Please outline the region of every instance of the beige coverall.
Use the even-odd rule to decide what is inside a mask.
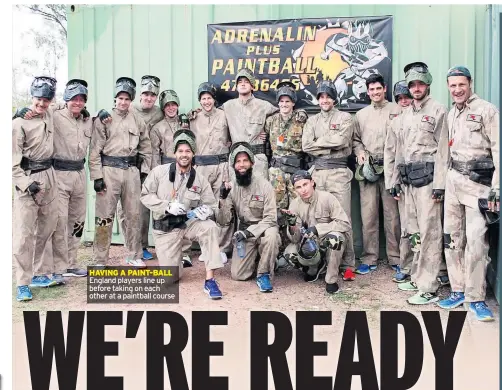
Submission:
[[[397,202],[385,188],[384,176],[382,174],[376,182],[359,181],[363,244],[362,263],[369,265],[376,265],[379,255],[379,239],[380,235],[379,226],[379,209],[381,200],[383,208],[384,226],[386,241],[386,251],[389,265],[400,265],[399,253],[400,227],[399,214]],[[372,156],[375,162],[379,161],[379,165],[383,165],[385,140],[387,131],[387,123],[400,112],[400,107],[396,104],[385,100],[378,104],[372,103],[356,113],[354,120],[353,151],[356,156],[365,153]]]
[[[140,104],[132,104],[132,110],[140,116],[145,122],[149,136],[150,136],[151,128],[165,117],[162,111],[158,106],[154,106],[149,110],[143,109]],[[148,240],[150,221],[150,210],[141,204],[141,239],[143,248],[148,248]],[[121,202],[118,202],[117,213],[122,232],[126,230],[125,222],[126,221]]]
[[[406,200],[407,229],[410,236],[419,232],[421,243],[420,247],[412,247],[414,254],[413,267],[416,267],[416,273],[412,273],[412,279],[417,285],[420,292],[436,293],[439,286],[437,277],[441,267],[443,243],[442,236],[442,203],[437,203],[431,198],[433,189],[444,189],[444,174],[446,167],[439,162],[434,164],[434,181],[422,187],[415,187],[411,185],[404,185]],[[422,102],[421,106],[416,107],[414,102],[408,107],[396,118],[399,122],[399,129],[396,133],[397,141],[395,169],[403,163],[435,162],[437,154],[440,137],[443,130],[447,131],[447,111],[445,107],[428,96]]]
[[[450,110],[448,118],[449,129],[442,136],[441,146],[443,150],[442,155],[447,157],[448,142],[452,143],[449,149],[450,157],[453,161],[446,175],[444,242],[446,259],[452,292],[464,292],[466,302],[476,302],[485,300],[486,290],[486,270],[490,261],[486,222],[478,207],[478,199],[488,197],[491,188],[499,188],[499,133],[500,129],[499,112],[495,106],[474,94],[467,100],[466,105],[461,111],[455,106]],[[474,182],[469,179],[469,173],[452,165],[454,161],[462,163],[472,160],[492,157],[495,168],[490,186]]]
[[[52,238],[52,242],[43,249],[43,254],[36,251],[35,258],[43,255],[48,263],[53,256],[54,272],[58,274],[63,274],[69,269],[78,268],[77,259],[77,252],[83,232],[86,215],[87,178],[84,164],[92,134],[92,120],[84,121],[82,115],[75,119],[67,107],[57,106],[52,111],[54,126],[54,152],[53,152],[55,175],[57,181],[59,193],[57,228]]]
[[[224,103],[221,108],[224,110],[228,125],[232,142],[247,142],[254,147],[260,148],[264,148],[264,142],[259,138],[259,134],[264,131],[266,118],[280,110],[267,101],[251,96],[247,101],[243,102],[238,98],[232,99]],[[255,157],[255,163],[253,167],[253,171],[268,179],[268,160],[263,150],[253,150]],[[233,177],[234,173],[232,169],[230,176]]]
[[[166,158],[170,158],[169,163],[174,162],[175,159],[173,150],[174,146],[173,141],[173,137],[175,132],[182,129],[179,120],[178,116],[172,118],[166,117],[152,127],[150,134],[151,143],[152,145],[152,169],[162,164],[162,157]]]
[[[187,211],[202,205],[210,207],[216,215],[218,211],[217,203],[210,185],[206,178],[196,172],[195,179],[191,187],[187,188],[189,173],[181,175],[177,169],[174,182],[169,181],[169,171],[171,163],[154,168],[143,184],[141,195],[141,202],[152,211],[154,223],[153,235],[160,266],[179,266],[179,277],[181,278],[183,268],[182,261],[182,243],[186,240],[199,242],[205,263],[206,270],[214,270],[223,267],[218,246],[219,236],[219,228],[213,220],[209,219],[203,221],[196,219],[191,219],[186,222],[186,228],[181,229],[177,228],[169,232],[165,232],[155,228],[155,222],[165,216],[170,201],[177,200],[184,204]]]
[[[251,278],[255,270],[258,276],[267,273],[273,278],[276,259],[279,251],[280,239],[277,221],[277,211],[274,191],[270,183],[263,177],[259,175],[253,175],[250,186],[240,186],[233,180],[232,188],[227,198],[220,201],[220,208],[217,218],[218,223],[222,225],[229,225],[232,221],[232,209],[234,209],[239,220],[238,230],[247,230],[254,235],[245,241],[245,257],[240,259],[235,252],[232,257],[231,272],[233,280],[247,280]],[[260,256],[260,260],[256,269],[256,259],[257,252]]]
[[[384,166],[385,188],[388,192],[398,181],[397,170],[395,170],[396,138],[396,132],[399,131],[399,121],[396,117],[387,124],[387,137],[385,142],[384,157]],[[411,275],[411,269],[413,261],[413,251],[412,253],[407,229],[407,225],[404,187],[402,187],[403,192],[401,192],[399,201],[397,201],[399,212],[401,235],[399,246],[400,260],[399,264],[401,272],[408,275]]]
[[[90,149],[89,165],[91,180],[103,179],[107,188],[103,194],[96,194],[95,229],[94,252],[96,264],[106,264],[108,258],[114,218],[119,199],[122,204],[126,220],[126,230],[124,231],[125,245],[128,252],[127,260],[142,259],[140,209],[141,205],[140,198],[141,185],[139,171],[136,165],[122,168],[106,166],[101,162],[101,155],[119,157],[137,156],[142,158],[141,171],[149,174],[151,163],[151,145],[145,122],[132,110],[122,115],[114,108],[111,113],[112,119],[111,124],[103,125],[100,120],[95,120]]]
[[[38,117],[28,120],[17,118],[12,121],[12,180],[15,187],[13,210],[13,258],[16,265],[16,278],[17,286],[30,285],[33,276],[40,276],[49,274],[53,272],[53,258],[34,258],[35,252],[41,253],[49,241],[50,243],[58,221],[58,189],[54,170],[47,162],[48,169],[37,171],[22,168],[22,160],[27,159],[40,162],[51,159],[53,154],[53,141],[54,135],[53,116],[48,111],[42,117]],[[34,181],[38,181],[41,191],[33,197],[28,193],[28,188]]]
[[[190,123],[190,128],[194,133],[196,137],[197,151],[195,158],[195,164],[197,172],[205,176],[210,183],[215,199],[219,200],[221,184],[225,181],[229,181],[229,167],[228,160],[230,137],[227,122],[224,111],[214,108],[209,112],[202,110]],[[227,247],[231,245],[231,241],[233,230],[231,226],[220,226],[219,240],[220,251],[225,252]],[[219,156],[222,157],[218,160],[225,162],[208,161],[208,159],[214,159]]]
[[[334,158],[346,161],[352,152],[353,122],[350,114],[333,108],[328,112],[322,111],[308,119],[303,129],[302,144],[303,151],[314,156],[317,160],[312,176],[318,190],[323,190],[335,195],[351,222],[351,181],[353,177],[353,173],[346,165],[332,168],[321,167],[320,162],[327,161]],[[352,230],[347,233],[346,245],[343,256],[342,266],[355,270],[355,256],[353,244],[353,234]]]
[[[296,230],[292,236],[288,227],[288,235],[297,252],[297,247],[301,240],[300,228],[304,222],[310,227],[316,226],[320,243],[325,238],[328,233],[341,233],[346,241],[347,233],[351,231],[351,225],[348,217],[336,197],[327,191],[315,190],[312,196],[307,202],[299,197],[293,200],[290,206],[289,210],[298,217],[296,225]],[[340,265],[346,244],[345,246],[345,240],[340,250],[334,250],[328,249],[326,253],[327,266],[327,270],[325,278],[326,283],[332,284],[337,282]],[[317,271],[317,265],[309,264],[301,264],[309,267],[308,275]],[[298,258],[299,262],[302,263],[302,259]]]

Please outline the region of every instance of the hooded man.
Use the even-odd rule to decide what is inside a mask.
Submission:
[[[213,219],[217,209],[217,203],[210,185],[206,178],[202,175],[197,173],[193,165],[193,158],[196,151],[196,136],[189,130],[180,130],[175,132],[173,142],[173,150],[176,162],[156,166],[142,185],[141,202],[153,212],[153,235],[160,266],[179,266],[179,279],[183,271],[182,250],[183,241],[187,240],[191,241],[195,240],[199,242],[206,269],[206,275],[204,289],[211,299],[222,299],[222,294],[214,277],[214,271],[223,267],[218,246],[219,229]]]
[[[237,254],[232,256],[231,273],[233,279],[241,281],[251,279],[256,272],[256,282],[261,292],[269,292],[273,290],[271,279],[273,278],[276,260],[279,251],[280,239],[277,221],[277,210],[274,190],[270,183],[262,176],[253,174],[253,169],[256,157],[252,151],[251,145],[245,142],[240,142],[232,144],[229,161],[235,172],[235,179],[230,183],[224,183],[221,188],[220,195],[219,213],[217,217],[217,222],[223,225],[229,225],[232,221],[233,210],[239,221],[237,230],[234,237]],[[257,254],[260,258],[256,265]]]

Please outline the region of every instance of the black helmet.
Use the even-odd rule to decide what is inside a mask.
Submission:
[[[398,102],[398,96],[400,95],[404,95],[410,97],[408,98],[412,98],[412,96],[409,90],[408,85],[405,80],[402,80],[397,82],[394,86],[393,93],[394,98],[396,103]]]
[[[38,76],[40,77],[35,77],[31,85],[30,90],[31,96],[39,98],[45,98],[49,100],[53,99],[55,95],[57,80],[54,78],[46,76]]]
[[[216,94],[217,90],[215,86],[211,83],[207,82],[204,82],[199,85],[197,94],[199,102],[203,93],[209,93],[216,101]]]
[[[337,94],[336,89],[334,85],[331,81],[328,80],[322,81],[318,84],[317,89],[316,98],[319,99],[319,95],[322,93],[326,93],[334,100],[338,99],[337,98]]]
[[[283,96],[288,96],[292,101],[295,104],[297,100],[297,94],[296,96],[295,86],[292,82],[288,81],[283,81],[285,82],[282,82],[277,85],[276,96],[276,102],[279,103],[280,98]]]
[[[126,77],[121,77],[116,81],[115,92],[115,97],[117,97],[119,93],[124,92],[128,94],[129,94],[131,101],[133,101],[135,97],[136,91],[136,83],[133,79]]]
[[[87,101],[88,91],[88,85],[85,80],[77,79],[73,79],[67,82],[63,96],[63,100],[67,102],[76,96],[80,95],[84,95],[86,101]]]
[[[480,212],[483,214],[488,225],[497,224],[499,223],[499,212],[494,212],[489,210],[488,205],[488,199],[486,198],[482,198],[478,199],[478,204]]]

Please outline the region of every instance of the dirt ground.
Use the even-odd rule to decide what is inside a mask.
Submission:
[[[318,311],[329,310],[339,314],[342,318],[347,310],[363,310],[367,312],[368,321],[379,321],[379,313],[383,310],[405,310],[420,316],[420,311],[431,310],[439,310],[442,319],[446,320],[448,313],[434,305],[416,306],[409,305],[405,300],[414,293],[401,292],[391,279],[393,271],[388,265],[380,264],[378,270],[367,275],[357,275],[354,282],[339,281],[342,291],[332,296],[326,295],[324,281],[320,280],[313,283],[304,282],[300,270],[281,270],[275,276],[273,293],[265,294],[260,292],[254,280],[244,282],[232,281],[230,275],[230,260],[222,270],[217,271],[216,278],[224,295],[222,300],[211,301],[203,291],[204,269],[203,263],[198,261],[198,252],[192,251],[193,267],[184,269],[183,278],[180,284],[180,304],[123,305],[103,304],[86,304],[86,278],[67,278],[67,285],[45,289],[32,289],[34,299],[30,302],[19,303],[13,300],[13,323],[22,321],[22,310],[36,310],[40,311],[55,310],[127,310],[172,310],[176,311],[191,310],[227,310],[238,318],[240,314],[253,310],[275,310],[284,312],[300,310],[309,310]],[[79,251],[79,261],[81,268],[92,264],[92,247],[82,246]],[[112,245],[110,252],[111,264],[121,265],[124,257],[124,248],[120,245]],[[498,331],[499,326],[498,320],[491,323],[479,323],[468,314],[466,322],[474,326]],[[499,318],[499,307],[492,292],[489,288],[487,302],[495,316]],[[445,287],[440,290],[441,297],[447,296],[449,289]],[[146,261],[147,265],[158,265],[155,255],[153,260]],[[13,293],[16,285],[13,281]],[[150,250],[155,254],[155,249]]]

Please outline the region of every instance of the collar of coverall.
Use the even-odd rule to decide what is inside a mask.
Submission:
[[[243,101],[240,97],[238,98],[240,103],[243,105],[247,105],[254,99],[255,99],[254,95],[251,91],[251,94],[249,98],[245,101]]]
[[[478,97],[474,92],[467,100],[465,103],[466,107],[470,108],[471,103],[475,100],[479,98]]]
[[[83,118],[83,116],[80,112],[79,115],[77,117],[73,116],[73,115],[69,109],[67,105],[65,105],[65,109],[63,111],[65,114],[67,118],[71,119],[78,120]]]
[[[209,117],[213,116],[216,112],[216,108],[214,105],[211,110],[208,112],[203,109],[202,109],[204,113],[205,116]]]
[[[376,102],[371,101],[371,104],[373,108],[381,108],[385,107],[388,103],[389,102],[385,99],[380,102],[376,103]]]
[[[176,116],[172,118],[165,115],[164,114],[164,119],[168,122],[170,123],[175,122],[179,122],[179,117],[177,114]]]
[[[139,112],[143,112],[148,113],[152,111],[154,109],[155,105],[154,105],[149,109],[147,109],[143,108],[140,102],[136,103],[134,103],[135,107],[137,108]]]
[[[295,111],[293,110],[292,109],[291,113],[286,116],[286,118],[282,117],[284,116],[279,112],[281,111],[277,112],[279,113],[279,118],[280,116],[281,121],[286,122],[288,122],[293,116]]]
[[[333,105],[333,108],[326,112],[321,109],[320,113],[323,118],[327,118],[332,116],[337,110]]]
[[[419,111],[426,106],[427,102],[431,99],[431,96],[429,95],[424,98],[419,106],[415,106],[415,100],[412,101],[411,105],[414,111],[415,112]]]
[[[117,108],[113,108],[112,111],[113,111],[120,116],[124,118],[128,115],[129,111],[130,110],[122,111],[118,110]]]

